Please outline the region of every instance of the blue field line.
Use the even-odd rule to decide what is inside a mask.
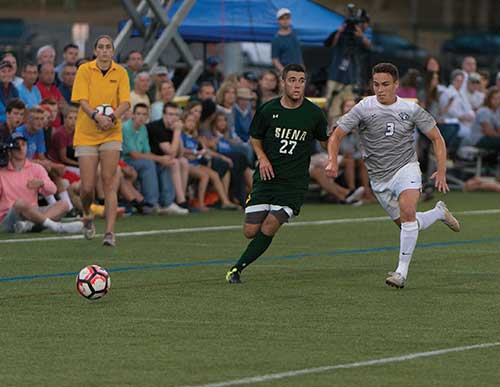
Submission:
[[[310,257],[330,256],[371,253],[386,251],[398,251],[400,246],[383,246],[377,247],[358,249],[335,250],[323,252],[300,253],[287,255],[266,257],[261,257],[260,260],[289,260]],[[107,269],[110,273],[114,272],[135,271],[195,267],[200,266],[225,265],[234,263],[236,259],[224,259],[222,260],[199,261],[182,263],[155,264],[147,265],[122,267]],[[495,238],[488,238],[473,240],[438,242],[426,243],[417,245],[418,249],[464,245],[482,244],[496,242],[500,242],[500,237]],[[40,274],[31,275],[8,277],[0,277],[0,282],[6,282],[25,281],[58,277],[67,277],[76,276],[79,272],[64,272],[60,273]]]

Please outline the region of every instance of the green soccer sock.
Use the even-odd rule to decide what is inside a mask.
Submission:
[[[261,256],[267,249],[273,240],[273,236],[268,236],[259,231],[253,240],[249,244],[234,267],[241,271]]]

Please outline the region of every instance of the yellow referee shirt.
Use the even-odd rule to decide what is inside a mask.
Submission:
[[[116,110],[119,105],[124,102],[130,102],[130,90],[128,74],[124,68],[113,61],[105,75],[104,76],[94,60],[81,65],[78,69],[74,83],[71,98],[72,102],[78,103],[82,100],[87,100],[93,109],[102,104],[109,104]],[[122,141],[121,120],[117,121],[116,125],[107,131],[103,131],[97,128],[96,124],[80,107],[77,116],[73,145],[76,146],[93,146],[113,141]]]

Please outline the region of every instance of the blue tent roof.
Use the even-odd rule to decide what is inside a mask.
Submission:
[[[322,45],[325,39],[343,23],[344,17],[308,0],[197,0],[179,28],[179,32],[186,41],[195,42],[222,42],[241,41],[270,42],[277,30],[276,13],[279,8],[289,8],[292,14],[292,25],[303,45],[310,46]],[[169,14],[171,18],[182,2],[176,0]],[[138,36],[137,30],[131,36]],[[125,23],[121,22],[120,30]],[[145,19],[147,25],[150,21]]]

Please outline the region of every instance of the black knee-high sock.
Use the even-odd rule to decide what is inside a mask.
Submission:
[[[268,236],[259,231],[253,240],[249,244],[234,267],[238,269],[240,272],[249,265],[262,255],[267,249],[272,242],[273,236]]]

